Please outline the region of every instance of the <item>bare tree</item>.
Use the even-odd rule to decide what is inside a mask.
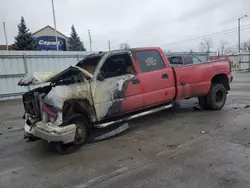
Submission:
[[[231,46],[227,47],[226,47],[224,52],[226,56],[227,55],[231,55],[236,53],[236,51],[234,47],[229,47]]]
[[[120,45],[120,49],[129,49],[130,47],[130,45],[129,44],[124,42],[125,43],[121,43]]]
[[[227,42],[222,40],[221,42],[220,40],[220,44],[219,53],[222,55],[226,55],[226,51],[227,47],[225,47],[229,44]]]
[[[211,49],[213,45],[213,42],[211,38],[204,38],[202,42],[200,44],[201,49],[203,52],[207,52],[207,53],[211,52]]]
[[[241,50],[244,52],[250,52],[250,39],[246,41],[241,44]]]

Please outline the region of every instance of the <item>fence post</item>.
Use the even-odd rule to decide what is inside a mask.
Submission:
[[[79,61],[79,54],[76,55],[77,59],[77,64]]]
[[[26,55],[27,54],[23,53],[23,61],[25,73],[25,75],[28,74],[28,69],[27,62]],[[28,91],[30,91],[31,90],[29,85],[28,87]]]

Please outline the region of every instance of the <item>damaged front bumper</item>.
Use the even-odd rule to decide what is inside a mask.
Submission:
[[[75,124],[71,124],[63,127],[59,127],[54,125],[50,123],[45,123],[41,121],[39,122],[33,124],[35,125],[29,126],[26,121],[25,126],[25,132],[34,136],[40,138],[49,142],[61,142],[65,144],[70,143],[74,141],[76,129],[76,125]]]

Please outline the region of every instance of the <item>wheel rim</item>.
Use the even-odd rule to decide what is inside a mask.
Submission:
[[[83,127],[77,124],[76,125],[76,129],[74,143],[78,145],[83,143],[85,140],[85,134],[86,136],[85,130],[82,128]]]
[[[216,92],[216,94],[215,99],[217,103],[218,103],[222,102],[224,98],[224,94],[223,91],[220,90]]]

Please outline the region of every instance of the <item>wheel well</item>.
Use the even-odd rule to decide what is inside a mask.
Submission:
[[[226,89],[229,90],[230,90],[230,87],[228,78],[226,74],[217,74],[219,75],[215,75],[212,79],[212,84],[218,83],[223,84]]]
[[[85,100],[79,99],[75,100],[69,100],[66,102],[65,103],[63,109],[63,122],[67,123],[69,121],[73,118],[79,118],[82,116],[83,116],[91,123],[93,122],[94,110],[92,106],[90,104],[88,100],[84,99]]]

